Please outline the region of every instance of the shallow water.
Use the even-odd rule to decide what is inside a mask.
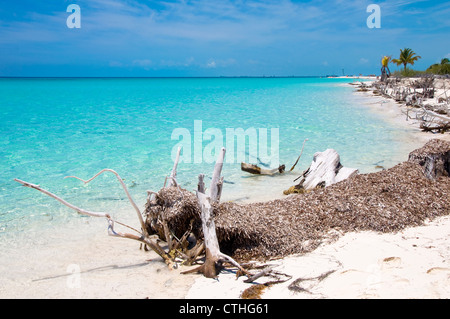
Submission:
[[[294,172],[280,177],[252,176],[240,170],[240,159],[257,164],[259,160],[271,167],[277,167],[277,154],[258,152],[256,159],[249,148],[250,140],[246,141],[244,153],[239,153],[236,141],[233,159],[229,148],[223,171],[225,178],[223,201],[232,200],[245,202],[282,197],[282,191],[292,185],[292,180],[308,167],[315,152],[333,148],[337,150],[344,166],[357,168],[363,173],[374,171],[377,164],[388,168],[404,160],[410,147],[403,142],[407,130],[385,122],[379,114],[375,114],[360,106],[361,101],[352,94],[353,88],[343,86],[349,79],[297,78],[204,78],[178,79],[0,79],[0,113],[2,117],[0,128],[0,243],[10,243],[18,233],[40,230],[65,225],[84,218],[53,200],[34,190],[22,187],[12,180],[16,178],[37,184],[76,205],[90,210],[134,214],[116,178],[111,174],[102,175],[88,185],[74,179],[63,179],[72,174],[87,179],[105,167],[116,170],[126,182],[133,197],[140,206],[144,206],[147,190],[159,190],[170,173],[173,163],[171,155],[179,142],[190,143],[192,156],[184,158],[191,162],[179,164],[177,181],[185,188],[195,190],[199,172],[206,174],[207,182],[214,164],[206,161],[214,140],[207,140],[208,129],[222,134],[223,147],[230,140],[226,138],[227,129],[256,129],[258,141],[271,145],[271,129],[279,129],[279,162],[289,169],[298,157],[304,140],[308,138],[302,157]],[[172,135],[176,128],[190,133],[188,140]],[[194,121],[201,121],[202,138],[195,134]],[[259,133],[267,129],[267,138]],[[202,163],[193,163],[199,157]]]

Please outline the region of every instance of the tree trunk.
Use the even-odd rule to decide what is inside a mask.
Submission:
[[[221,257],[221,254],[217,237],[213,212],[213,205],[219,202],[221,193],[223,180],[220,176],[222,170],[225,153],[225,148],[222,148],[217,160],[215,166],[210,186],[209,197],[202,190],[203,187],[199,187],[199,191],[197,191],[197,196],[201,209],[202,231],[203,231],[206,257],[205,263],[199,269],[206,277],[213,278],[217,276],[219,271],[219,261]],[[199,176],[199,185],[203,184],[203,176]]]
[[[219,246],[214,219],[214,206],[218,204],[221,196],[223,181],[223,177],[220,177],[223,165],[225,153],[225,148],[222,148],[215,165],[211,183],[210,186],[209,197],[204,192],[203,174],[199,176],[197,196],[201,209],[201,213],[202,229],[204,237],[204,242],[206,255],[206,259],[204,264],[195,270],[202,273],[209,278],[216,278],[220,270],[222,261],[227,261],[239,268],[244,274],[249,274],[238,263],[229,256],[222,253]]]
[[[210,202],[211,199],[204,194],[198,192],[197,197],[201,206],[201,210],[202,230],[203,231],[206,257],[205,263],[201,267],[201,271],[206,277],[211,278],[216,277],[219,271],[219,267],[218,263],[220,258],[220,250],[216,232],[215,224],[213,216],[213,208]]]
[[[423,167],[424,175],[429,179],[433,180],[441,176],[450,176],[450,148],[446,142],[438,139],[433,139],[426,143],[425,146],[410,153],[409,156],[408,161],[417,163]]]

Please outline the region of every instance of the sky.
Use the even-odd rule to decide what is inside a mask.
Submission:
[[[305,1],[283,0],[105,0],[3,0],[0,6],[0,76],[84,77],[157,77],[236,76],[313,76],[333,74],[380,74],[380,59],[385,55],[398,56],[401,48],[410,48],[423,58],[414,64],[415,69],[423,70],[445,57],[450,57],[450,1],[424,0],[353,0]],[[66,11],[71,3],[80,6],[80,28],[68,28],[67,21],[72,12]],[[371,3],[380,7],[380,28],[369,28],[366,21],[372,13],[366,10]],[[401,68],[391,64],[391,71]]]

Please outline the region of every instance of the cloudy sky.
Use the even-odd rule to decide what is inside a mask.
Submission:
[[[161,0],[3,0],[0,6],[0,76],[262,76],[318,75],[335,74],[360,74],[379,73],[381,56],[386,55],[398,56],[400,48],[409,47],[422,57],[414,68],[423,69],[445,57],[450,57],[450,2],[431,0],[353,0],[305,1],[283,0]],[[381,7],[381,29],[369,29],[366,22],[370,14],[365,10],[373,2]],[[70,4],[77,4],[81,9],[81,28],[68,28],[66,22],[70,14],[66,10]]]

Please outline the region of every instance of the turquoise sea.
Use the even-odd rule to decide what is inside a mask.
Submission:
[[[171,139],[174,129],[182,128],[194,134],[194,121],[202,121],[202,131],[212,128],[225,133],[227,128],[258,129],[267,128],[269,140],[271,129],[277,128],[279,132],[279,162],[289,168],[299,155],[304,139],[308,138],[302,157],[294,172],[281,177],[250,176],[240,170],[240,162],[225,164],[223,172],[225,179],[223,200],[249,201],[282,197],[281,192],[293,185],[292,180],[308,167],[315,152],[333,148],[337,150],[344,166],[357,168],[363,173],[374,171],[376,165],[389,167],[405,159],[407,149],[402,140],[405,130],[389,124],[380,116],[361,106],[361,101],[353,95],[354,88],[345,85],[351,79],[301,78],[92,78],[70,78],[28,79],[0,79],[0,239],[11,234],[35,228],[50,227],[83,218],[54,200],[34,190],[21,186],[12,179],[17,178],[36,184],[85,209],[116,212],[129,210],[130,206],[115,177],[110,174],[103,175],[87,185],[75,179],[63,179],[69,175],[75,175],[87,180],[103,168],[114,169],[121,175],[137,203],[143,208],[148,190],[158,191],[163,185],[165,177],[169,175],[173,164],[170,153],[179,141]],[[178,170],[178,182],[185,188],[194,190],[200,173],[210,177],[214,163],[180,163]],[[257,164],[257,159],[248,157],[248,161]],[[209,141],[203,141],[202,148],[207,147]],[[270,161],[264,163],[274,166]]]

